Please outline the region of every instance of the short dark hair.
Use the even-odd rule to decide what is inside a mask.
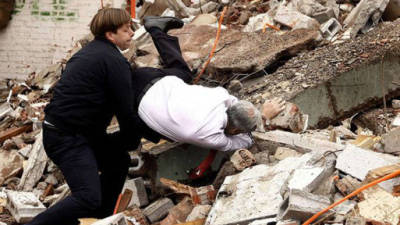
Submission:
[[[104,36],[106,32],[112,32],[116,33],[117,29],[121,27],[123,25],[127,23],[130,23],[131,19],[129,14],[126,10],[117,8],[105,8],[100,10],[99,10],[95,16],[93,18],[90,24],[90,29],[93,35],[96,36]]]

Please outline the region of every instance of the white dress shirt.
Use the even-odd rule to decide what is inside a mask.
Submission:
[[[227,115],[226,110],[233,104],[238,101],[236,97],[229,95],[227,91],[222,87],[212,88],[196,85],[189,85],[185,83],[181,79],[174,76],[167,76],[156,82],[144,95],[139,105],[139,116],[149,127],[163,135],[175,141],[223,151],[235,150],[250,147],[252,142],[250,137],[246,134],[232,135],[225,135],[224,130],[227,124]]]

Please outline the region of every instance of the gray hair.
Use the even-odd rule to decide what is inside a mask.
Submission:
[[[242,100],[241,100],[229,107],[227,111],[228,119],[228,123],[244,132],[249,132],[253,131],[256,127],[258,123],[258,122],[261,118],[261,114],[257,108],[254,105],[248,101]]]

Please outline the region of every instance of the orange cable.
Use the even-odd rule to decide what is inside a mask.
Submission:
[[[196,77],[193,82],[195,84],[198,82],[201,76],[205,71],[206,68],[210,62],[213,56],[217,46],[220,35],[222,22],[225,14],[227,10],[227,6],[225,6],[222,12],[221,16],[219,20],[217,33],[213,48],[212,49],[209,55],[209,57],[206,63],[201,71]]]
[[[319,212],[313,216],[301,225],[308,225],[316,219],[321,215],[350,198],[356,195],[364,190],[377,184],[386,180],[391,179],[400,175],[400,170],[398,170],[394,172],[381,178],[376,180],[357,189],[353,192],[342,199]]]
[[[262,31],[264,34],[266,31],[266,27],[268,27],[277,31],[280,31],[280,28],[267,23],[265,23],[263,28]]]
[[[113,214],[114,215],[117,213],[120,203],[122,196],[122,194],[119,194],[118,199],[115,206]]]
[[[134,19],[136,15],[135,16],[136,11],[135,13],[136,5],[136,0],[131,0],[131,5],[130,3],[131,11],[131,18]]]

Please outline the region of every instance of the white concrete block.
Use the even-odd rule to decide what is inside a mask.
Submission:
[[[284,6],[280,6],[277,11],[276,16],[275,14],[274,21],[275,21],[293,29],[303,29],[301,28],[308,29],[319,29],[320,25],[318,21],[301,13],[296,10]]]
[[[320,29],[322,34],[325,39],[330,40],[342,29],[342,27],[338,20],[334,18],[332,18],[328,20],[328,21],[321,25]]]
[[[369,170],[374,169],[381,167],[386,166],[400,162],[400,158],[392,156],[388,154],[377,153],[370,150],[365,150],[349,144],[346,147],[343,152],[340,153],[337,159],[336,168],[343,172],[361,180],[364,180]]]
[[[277,217],[280,220],[293,219],[303,221],[305,221],[316,213],[328,207],[331,203],[328,197],[319,195],[315,195],[310,193],[298,190],[291,190],[288,196],[280,206],[279,213]],[[330,212],[334,212],[331,209]]]
[[[304,168],[296,169],[293,174],[292,177],[289,182],[288,186],[289,190],[296,189],[304,191],[309,192],[313,191],[324,179],[326,174],[324,172],[324,168],[318,167],[314,168]]]
[[[7,196],[8,198],[8,202],[6,208],[10,211],[11,215],[15,218],[18,223],[26,223],[30,221],[37,215],[47,209],[32,192],[22,192],[10,191],[6,191]]]

